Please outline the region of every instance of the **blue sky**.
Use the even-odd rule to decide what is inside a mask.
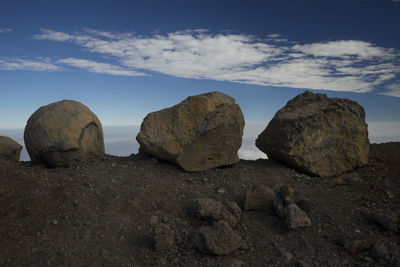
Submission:
[[[190,95],[217,90],[233,96],[241,107],[247,121],[266,125],[276,111],[291,98],[307,89],[333,97],[350,98],[365,106],[372,141],[400,141],[400,0],[236,0],[84,1],[14,1],[3,0],[0,5],[0,131],[9,128],[23,128],[30,115],[41,106],[64,99],[74,99],[82,102],[95,112],[105,126],[115,126],[139,124],[147,113],[176,104]]]

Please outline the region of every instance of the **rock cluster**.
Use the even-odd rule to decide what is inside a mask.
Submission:
[[[314,94],[308,91],[290,100],[284,107],[277,112],[266,128],[258,137],[255,145],[270,158],[310,174],[323,177],[336,176],[348,171],[366,164],[369,148],[368,132],[365,120],[365,112],[362,106],[353,101],[347,99],[329,98],[323,94]]]
[[[0,159],[5,159],[15,161],[19,161],[22,148],[22,146],[9,137],[4,136],[0,136]]]
[[[63,100],[63,101],[52,103],[46,106],[41,107],[34,113],[30,117],[25,128],[24,137],[26,148],[30,156],[32,162],[43,162],[52,167],[68,167],[73,161],[83,161],[92,158],[104,155],[104,140],[102,126],[96,115],[89,110],[86,106],[78,102],[69,100]]]
[[[203,199],[198,199],[195,201],[197,217],[210,221],[211,221],[212,225],[203,226],[199,228],[194,238],[194,242],[200,251],[204,253],[221,256],[229,254],[239,249],[243,244],[242,238],[233,228],[239,221],[241,214],[241,210],[235,202],[229,201],[222,202],[208,198]]]
[[[219,92],[213,92],[189,97],[180,103],[172,107],[148,114],[142,122],[140,131],[136,138],[140,146],[140,151],[154,156],[158,158],[178,164],[187,171],[203,171],[214,167],[234,164],[239,161],[237,152],[241,145],[244,125],[244,118],[239,106],[236,104],[234,99],[227,95]]]

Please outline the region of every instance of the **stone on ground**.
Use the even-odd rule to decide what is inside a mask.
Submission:
[[[222,202],[220,201],[214,200],[210,198],[204,198],[195,200],[196,210],[197,216],[201,218],[209,220],[214,222],[222,220],[226,222],[232,227],[236,225],[240,219],[241,214],[241,210],[239,206],[235,202],[229,201]]]
[[[253,186],[251,190],[249,190],[246,194],[245,205],[245,209],[248,210],[268,211],[272,206],[272,204],[275,194],[272,189],[268,186],[260,184],[256,184],[258,185]]]
[[[290,100],[285,106],[277,112],[266,128],[258,137],[255,145],[270,158],[309,174],[324,177],[336,176],[366,164],[369,148],[368,130],[365,121],[365,112],[362,106],[355,102],[347,99],[329,98],[323,94],[314,94],[308,91]]]
[[[22,148],[22,146],[11,138],[4,136],[0,136],[0,159],[3,159],[15,161],[19,161],[20,159],[20,155]]]
[[[83,161],[104,155],[104,140],[102,126],[96,115],[92,112],[84,105],[78,102],[70,100],[63,100],[63,101],[52,103],[46,106],[41,107],[34,113],[30,117],[25,128],[24,137],[26,148],[30,156],[32,162],[43,162],[52,167],[68,167],[73,161]]]
[[[213,92],[189,97],[180,103],[172,107],[148,114],[142,122],[140,131],[136,138],[140,146],[140,151],[161,159],[169,161],[177,164],[187,171],[201,171],[220,166],[236,164],[239,160],[237,153],[241,145],[244,125],[244,118],[240,108],[230,96],[219,92]]]
[[[219,221],[210,226],[206,226],[200,227],[194,241],[200,251],[204,253],[215,255],[222,256],[230,254],[239,249],[242,245],[242,240],[241,236],[232,229],[227,222],[223,221]]]
[[[286,207],[286,214],[285,223],[289,229],[308,227],[312,226],[311,225],[311,221],[307,214],[307,213],[302,210],[295,204],[291,204]]]

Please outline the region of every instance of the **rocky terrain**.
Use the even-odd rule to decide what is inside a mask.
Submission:
[[[338,177],[322,178],[304,175],[271,160],[241,161],[236,165],[194,173],[185,171],[178,166],[143,154],[120,157],[107,155],[87,162],[77,163],[68,168],[49,168],[43,164],[0,160],[0,266],[400,266],[400,239],[398,234],[400,194],[400,143],[371,144],[367,165]],[[310,226],[291,229],[286,219],[280,218],[273,205],[266,205],[255,211],[248,208],[257,204],[257,198],[245,203],[246,197],[255,185],[267,186],[275,193],[281,190],[283,185],[294,190],[297,206],[307,214],[311,222]],[[252,193],[267,192],[263,197],[270,198],[271,191],[259,189]],[[222,242],[211,242],[215,236],[222,238]]]

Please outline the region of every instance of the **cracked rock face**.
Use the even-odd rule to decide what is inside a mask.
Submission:
[[[201,171],[220,166],[229,165],[239,162],[237,152],[241,146],[244,124],[244,118],[240,108],[230,96],[219,92],[208,93],[189,97],[180,103],[172,107],[148,114],[141,125],[141,129],[136,138],[140,146],[140,151],[151,155],[177,164],[187,171]]]
[[[330,98],[323,94],[314,94],[308,91],[290,100],[284,107],[277,112],[266,128],[257,138],[256,145],[260,150],[266,153],[268,157],[309,174],[323,177],[336,176],[348,171],[366,164],[369,150],[368,130],[365,121],[365,112],[362,106],[355,102],[348,99]]]
[[[73,161],[83,161],[100,156],[104,154],[104,140],[102,126],[96,115],[90,111],[88,107],[78,102],[70,100],[65,100],[53,103],[42,107],[32,114],[27,123],[24,133],[24,141],[32,162],[43,162],[52,167],[68,167]]]

